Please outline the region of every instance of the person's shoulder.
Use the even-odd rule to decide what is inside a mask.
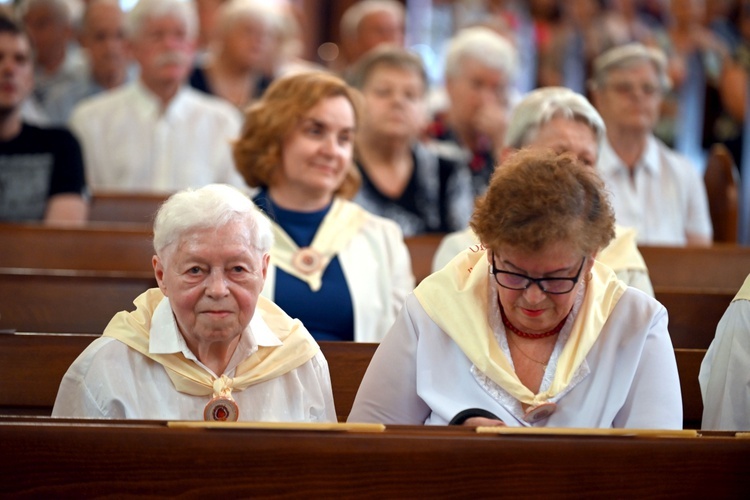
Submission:
[[[191,86],[185,86],[182,90],[186,99],[190,101],[193,106],[199,106],[216,113],[220,113],[226,115],[231,115],[237,118],[240,114],[239,110],[227,101],[221,98],[201,91]]]
[[[88,346],[74,362],[70,369],[78,373],[84,379],[89,376],[98,377],[97,373],[107,372],[113,369],[113,363],[118,363],[122,360],[126,359],[128,352],[132,350],[125,344],[111,337],[98,337]]]
[[[669,147],[659,139],[655,137],[651,138],[655,141],[660,153],[665,159],[665,167],[675,170],[678,174],[699,177],[697,168],[690,159],[677,151]]]
[[[634,311],[634,318],[647,316],[652,317],[662,312],[666,314],[666,308],[660,302],[643,291],[637,288],[628,285],[615,306],[617,308],[627,308],[628,311]]]

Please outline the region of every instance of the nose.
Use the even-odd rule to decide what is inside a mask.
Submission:
[[[526,301],[529,305],[535,305],[541,303],[546,298],[546,294],[542,290],[537,283],[532,283],[528,288],[524,290],[523,294]]]
[[[213,271],[206,277],[206,293],[209,297],[216,298],[220,298],[226,296],[229,290],[227,282],[223,272],[219,271]]]
[[[323,140],[321,146],[321,151],[328,156],[332,156],[335,155],[338,148],[337,137],[333,134],[328,134]]]

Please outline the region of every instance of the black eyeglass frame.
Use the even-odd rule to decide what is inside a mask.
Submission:
[[[536,284],[541,291],[548,294],[558,295],[562,295],[570,293],[578,282],[585,262],[587,257],[584,256],[579,267],[579,269],[574,277],[557,277],[533,278],[522,274],[496,269],[494,265],[494,253],[492,253],[489,268],[489,274],[494,276],[495,282],[500,286],[507,289],[518,291],[527,290],[532,284]],[[511,287],[501,284],[497,277],[498,274],[510,275],[527,280],[526,286],[517,288]],[[573,283],[568,291],[560,292],[548,291],[541,283],[545,281],[569,281]]]

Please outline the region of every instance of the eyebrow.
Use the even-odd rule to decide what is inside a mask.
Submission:
[[[329,124],[319,119],[312,117],[303,117],[301,121],[301,125],[311,124],[316,126],[320,126],[326,128],[330,128]],[[346,127],[341,129],[341,131],[355,131],[355,127]]]
[[[507,260],[500,261],[507,267],[510,267],[518,271],[518,274],[524,274],[529,276],[528,271],[525,270],[515,265]],[[552,274],[560,273],[562,272],[571,270],[575,266],[570,266],[558,269],[546,272],[547,273],[542,274],[542,277],[546,277]],[[517,271],[512,271],[515,272]]]

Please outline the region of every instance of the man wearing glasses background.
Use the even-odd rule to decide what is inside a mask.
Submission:
[[[618,224],[635,228],[639,244],[684,246],[689,245],[711,245],[713,234],[705,187],[696,168],[685,157],[670,149],[652,134],[659,117],[663,94],[670,86],[666,71],[666,59],[662,51],[639,44],[629,44],[614,48],[600,55],[594,62],[594,76],[591,84],[592,98],[606,125],[607,133],[600,152],[597,167],[612,195],[612,202]]]

